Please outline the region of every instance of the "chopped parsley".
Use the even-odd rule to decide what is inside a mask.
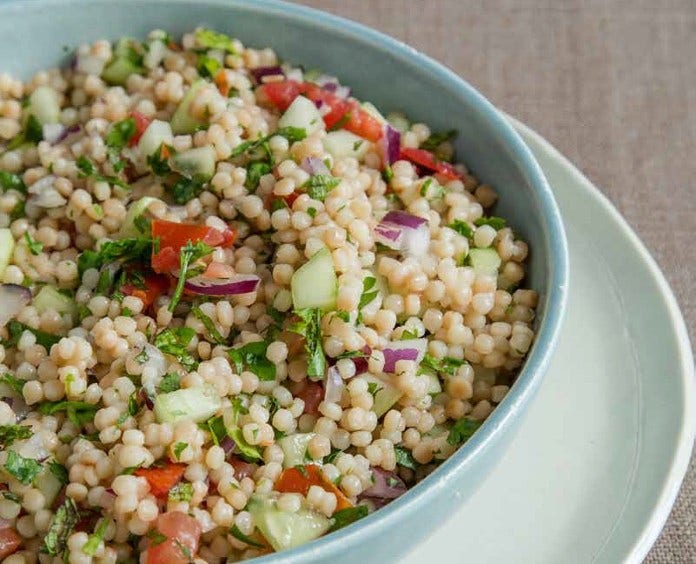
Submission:
[[[136,133],[136,126],[135,119],[131,117],[120,121],[113,123],[107,135],[105,140],[108,151],[110,161],[116,171],[121,171],[126,164],[120,158],[120,153],[123,148],[127,146],[130,141]]]
[[[5,449],[11,445],[16,441],[30,438],[33,434],[31,427],[18,425],[0,425],[0,447]]]
[[[488,217],[482,217],[478,219],[474,222],[476,226],[480,226],[487,225],[493,227],[497,231],[505,228],[506,224],[506,220],[502,218],[495,216]]]
[[[472,227],[466,222],[458,219],[446,226],[453,230],[467,239],[472,240],[474,235],[474,231]]]
[[[137,238],[127,238],[111,241],[107,241],[101,245],[98,251],[88,250],[82,252],[78,258],[78,270],[81,277],[88,268],[94,268],[98,270],[103,266],[116,261],[127,262],[135,262],[141,264],[149,264],[150,257],[153,249],[153,240],[148,237],[139,237]]]
[[[128,189],[129,187],[127,183],[115,176],[109,176],[98,174],[95,165],[88,159],[84,156],[80,156],[76,161],[76,165],[78,169],[78,176],[81,178],[88,178],[93,177],[98,181],[102,181]]]
[[[191,500],[193,496],[193,485],[190,483],[183,482],[179,483],[172,487],[168,494],[168,500],[175,502],[187,502]]]
[[[368,276],[363,279],[363,288],[358,307],[358,323],[362,321],[362,316],[360,310],[374,300],[379,293],[379,289],[376,287],[377,279],[372,276]]]
[[[353,507],[348,507],[335,512],[332,517],[333,523],[328,532],[332,532],[340,529],[368,515],[369,511],[368,507],[365,505],[357,505]]]
[[[4,467],[7,472],[24,485],[30,484],[43,469],[42,465],[34,459],[24,457],[11,450],[6,452],[8,455]]]
[[[304,337],[305,341],[305,350],[307,354],[307,375],[313,380],[320,380],[324,377],[326,370],[326,360],[322,345],[322,338],[320,326],[322,314],[319,309],[308,309],[296,310],[295,313],[300,319],[299,321],[290,325],[287,329]]]
[[[335,131],[343,128],[351,119],[351,114],[352,113],[348,112],[345,114],[329,128],[329,131]]]
[[[192,264],[196,261],[212,252],[213,248],[200,241],[192,244],[190,240],[185,246],[181,248],[180,255],[180,269],[178,281],[173,295],[168,307],[170,312],[174,311],[183,293],[185,283],[187,279],[200,273],[198,268],[192,268]]]
[[[24,331],[29,331],[36,337],[36,343],[44,347],[48,352],[53,345],[60,341],[61,337],[47,332],[32,328],[29,326],[16,320],[10,320],[7,324],[9,338],[4,342],[5,346],[16,346]]]
[[[317,209],[313,207],[309,207],[307,210],[307,214],[312,218],[314,218],[315,217],[317,213]]]
[[[452,445],[456,445],[461,444],[467,441],[481,425],[480,421],[464,418],[462,418],[455,422],[450,430],[447,438],[447,442]]]
[[[4,171],[0,171],[0,188],[5,192],[11,189],[15,190],[20,193],[25,194],[27,193],[27,188],[21,176],[19,175]]]
[[[174,150],[173,148],[162,143],[155,152],[147,157],[147,163],[154,175],[163,176],[170,173],[171,169],[168,162],[168,158],[164,157],[163,152],[165,147],[169,154],[173,154]]]
[[[57,413],[64,412],[70,421],[78,427],[93,421],[96,413],[99,408],[97,405],[81,401],[58,401],[56,402],[44,402],[39,405],[39,412],[45,415],[53,415]]]
[[[198,72],[201,77],[209,78],[213,78],[217,72],[221,67],[220,61],[213,57],[211,57],[205,54],[199,54],[197,62],[197,68]]]
[[[390,183],[394,176],[394,174],[390,164],[385,164],[384,168],[382,172],[382,177],[384,181],[388,184]]]
[[[403,447],[396,446],[394,448],[396,459],[397,465],[404,466],[402,467],[408,468],[414,471],[416,470],[418,464],[413,457],[410,451]]]
[[[247,167],[247,173],[245,183],[247,190],[251,192],[256,190],[259,185],[261,177],[272,172],[272,167],[268,162],[260,161],[256,161],[248,164]]]
[[[167,393],[175,391],[180,389],[180,375],[177,373],[166,373],[162,379],[158,387],[158,391],[161,393]]]
[[[189,178],[182,176],[168,189],[175,203],[181,205],[185,204],[202,193],[205,182],[204,180],[197,176]]]
[[[247,369],[255,374],[263,381],[274,381],[276,377],[276,365],[266,358],[266,351],[270,343],[267,341],[258,341],[254,342],[250,342],[238,348],[227,351],[238,373]]]
[[[420,148],[427,150],[433,153],[435,157],[441,160],[448,160],[449,155],[440,150],[440,146],[444,143],[453,139],[457,136],[457,130],[448,130],[448,131],[436,133],[432,133],[426,140],[421,143]]]
[[[176,442],[173,448],[173,452],[176,459],[179,460],[181,455],[185,449],[189,446],[188,443],[184,442]]]
[[[69,476],[67,468],[61,464],[54,460],[48,461],[48,466],[49,470],[63,485],[67,485],[69,482]]]
[[[270,140],[273,136],[283,136],[291,143],[305,139],[306,135],[306,132],[304,128],[292,127],[284,127],[273,133],[255,140],[242,143],[233,150],[230,156],[232,158],[239,156],[249,151],[257,149],[261,147]]]
[[[350,321],[350,313],[347,311],[338,310],[334,312],[334,313],[336,317],[347,323]]]
[[[7,146],[7,150],[13,150],[20,147],[26,143],[37,144],[43,140],[43,129],[41,124],[37,118],[32,114],[30,114],[27,119],[24,131],[11,140]]]
[[[197,362],[187,349],[188,345],[195,335],[195,331],[191,328],[187,327],[175,327],[171,328],[167,328],[157,334],[154,341],[154,345],[164,353],[174,356],[188,372],[197,366]],[[159,387],[161,392],[162,384],[166,378],[166,375]]]
[[[373,398],[374,399],[377,393],[383,389],[384,389],[384,387],[379,385],[377,382],[369,382],[368,385],[368,392]]]
[[[0,384],[4,384],[17,394],[21,396],[26,381],[18,378],[10,373],[6,373],[0,377]]]
[[[106,518],[102,518],[97,525],[94,533],[90,535],[87,541],[82,548],[82,552],[92,557],[98,549],[100,544],[103,540],[105,534],[109,524],[109,522]]]
[[[55,513],[49,529],[44,538],[43,544],[41,552],[46,553],[52,556],[57,556],[65,550],[69,536],[72,534],[74,528],[80,519],[80,514],[75,502],[72,498],[66,497],[62,504]]]
[[[454,375],[458,367],[467,363],[467,361],[450,357],[445,357],[441,359],[438,359],[426,353],[421,364],[422,366],[429,368],[437,372],[447,374],[451,376]]]
[[[262,548],[265,546],[260,543],[255,541],[240,531],[236,524],[230,528],[230,534],[240,541],[250,546],[258,548]]]
[[[204,28],[196,30],[194,37],[199,47],[205,49],[216,49],[226,51],[232,54],[236,53],[235,52],[233,40],[228,36],[224,34],[216,32],[212,30]]]
[[[209,419],[204,425],[204,429],[209,431],[211,435],[214,444],[218,446],[224,439],[227,435],[227,431],[225,427],[224,421],[222,416],[217,416]]]
[[[262,453],[260,447],[249,444],[244,437],[242,432],[237,423],[240,414],[244,414],[248,413],[248,409],[243,405],[241,397],[237,396],[232,400],[232,416],[230,425],[227,429],[227,433],[234,441],[242,457],[249,462],[253,462],[263,460]]]
[[[312,175],[302,186],[310,197],[315,200],[324,201],[329,192],[335,188],[341,181],[341,179],[329,175],[319,174],[317,175]]]
[[[25,230],[24,237],[28,248],[32,255],[37,256],[42,252],[43,248],[43,244],[33,239],[29,232]]]
[[[219,331],[210,317],[205,314],[198,306],[194,306],[191,311],[196,318],[202,323],[209,334],[211,339],[218,344],[226,344],[226,340]]]

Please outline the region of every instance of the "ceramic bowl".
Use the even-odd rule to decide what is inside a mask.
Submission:
[[[364,26],[311,9],[272,0],[241,1],[237,0],[51,0],[35,1],[5,0],[0,5],[0,71],[26,78],[37,70],[67,63],[68,53],[81,44],[105,37],[114,40],[122,36],[144,37],[151,29],[161,28],[177,36],[201,24],[236,37],[251,46],[274,48],[281,58],[338,76],[357,98],[370,101],[383,111],[403,111],[413,120],[425,122],[435,131],[456,128],[459,132],[456,144],[457,153],[478,178],[494,186],[501,197],[495,209],[531,247],[527,284],[540,293],[536,340],[523,369],[507,397],[472,438],[432,474],[393,503],[345,529],[293,550],[260,558],[257,562],[322,562],[341,563],[393,561],[435,529],[473,491],[502,454],[542,381],[558,337],[566,300],[568,254],[561,218],[549,187],[535,159],[514,130],[482,95],[451,71],[408,46]]]

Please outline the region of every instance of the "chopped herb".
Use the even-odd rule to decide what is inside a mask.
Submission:
[[[390,164],[385,164],[384,168],[382,172],[382,177],[383,179],[387,184],[390,183],[394,176],[394,174]]]
[[[22,500],[20,497],[13,493],[6,490],[0,490],[0,497],[18,504],[21,504]]]
[[[69,476],[67,468],[61,464],[54,460],[50,460],[48,464],[49,471],[64,485],[67,485],[69,482]]]
[[[125,148],[136,133],[136,126],[135,119],[131,117],[120,121],[113,123],[106,137],[106,143],[108,150],[109,159],[115,171],[121,171],[126,164],[120,158],[120,151]]]
[[[283,136],[291,143],[305,139],[306,135],[306,132],[304,128],[292,127],[284,127],[271,134],[252,141],[246,141],[235,148],[231,153],[230,158],[233,158],[241,155],[247,152],[258,148],[269,141],[273,136]]]
[[[171,172],[171,169],[168,162],[168,158],[163,157],[163,153],[165,146],[169,154],[173,154],[174,150],[173,148],[162,143],[155,152],[147,157],[147,164],[155,175],[159,176],[163,176]]]
[[[246,535],[242,533],[235,523],[230,529],[230,534],[240,541],[245,543],[250,546],[258,548],[262,548],[265,546],[255,541]]]
[[[52,556],[57,556],[65,550],[69,536],[80,519],[80,514],[75,502],[72,498],[66,497],[62,504],[55,513],[49,529],[44,538],[43,544],[41,552],[46,553]]]
[[[27,188],[21,176],[19,175],[4,171],[0,171],[0,186],[4,192],[5,192],[11,189],[15,190],[20,193],[25,194],[27,193]]]
[[[336,317],[347,323],[350,321],[350,313],[346,311],[338,310],[334,312]]]
[[[27,142],[38,144],[39,142],[43,140],[43,129],[41,124],[37,118],[32,114],[27,117],[28,118],[25,131],[25,138]]]
[[[158,391],[161,393],[167,393],[175,391],[180,389],[180,377],[178,373],[166,373],[162,379],[158,387]]]
[[[134,391],[129,397],[128,406],[128,413],[131,417],[135,417],[138,413],[140,409],[138,398],[138,392]]]
[[[352,113],[348,112],[347,113],[343,115],[340,119],[329,128],[329,131],[335,131],[343,128],[351,119],[351,114]]]
[[[358,307],[358,322],[360,323],[362,319],[360,311],[362,308],[372,302],[376,298],[379,293],[379,289],[375,287],[377,282],[376,278],[372,276],[368,276],[363,279],[363,288]]]
[[[5,449],[11,445],[16,441],[30,438],[33,434],[31,427],[18,425],[0,425],[0,447]]]
[[[187,347],[195,335],[195,331],[191,328],[187,327],[176,327],[165,329],[155,336],[154,345],[164,353],[174,356],[187,371],[193,370],[197,365],[195,358],[188,352]]]
[[[420,146],[420,148],[430,151],[440,160],[446,160],[449,155],[444,153],[445,152],[439,149],[442,144],[455,138],[457,134],[456,129],[443,132],[431,134]]]
[[[145,348],[143,348],[139,354],[135,356],[134,360],[140,364],[142,364],[148,361],[150,357],[149,356]]]
[[[86,318],[92,315],[92,313],[90,309],[84,304],[77,304],[77,307],[78,319],[80,323]]]
[[[209,49],[219,49],[234,54],[235,52],[233,40],[227,35],[204,28],[202,28],[195,31],[195,40],[200,48]]]
[[[344,509],[337,511],[333,514],[333,524],[328,532],[332,532],[340,529],[368,515],[369,511],[368,507],[365,505],[358,505],[353,507],[348,507]]]
[[[226,340],[219,331],[210,317],[205,314],[198,306],[194,306],[191,311],[198,320],[201,321],[208,332],[211,338],[215,343],[220,344],[226,344]]]
[[[317,213],[317,209],[313,207],[311,207],[307,209],[307,211],[308,215],[312,218],[315,218]]]
[[[171,192],[173,200],[176,204],[183,205],[199,195],[203,190],[205,182],[200,177],[196,176],[189,178],[182,176],[168,189]]]
[[[192,263],[213,252],[213,248],[200,241],[192,244],[190,240],[185,246],[181,248],[180,255],[180,269],[178,282],[168,307],[170,312],[174,311],[183,293],[186,280],[191,277],[199,273],[196,269],[191,268]]]
[[[462,418],[455,422],[450,430],[447,438],[447,442],[452,445],[456,445],[461,444],[467,441],[481,425],[481,421],[471,420],[473,419]]]
[[[332,448],[330,454],[329,454],[322,459],[322,463],[325,464],[333,464],[339,454],[343,453],[342,449],[337,449],[333,447]]]
[[[213,441],[215,445],[219,446],[224,439],[227,435],[227,433],[222,416],[217,416],[209,419],[205,424],[204,429],[209,431],[211,435]]]
[[[23,457],[13,450],[7,451],[8,456],[4,466],[5,470],[16,479],[25,485],[30,484],[42,470],[42,465],[34,459]]]
[[[168,494],[168,500],[174,502],[187,502],[191,500],[193,496],[193,485],[190,483],[183,482],[179,483],[172,487]]]
[[[419,336],[416,330],[412,330],[404,329],[402,332],[400,340],[404,341],[406,340],[410,340],[419,338]]]
[[[150,255],[152,254],[153,240],[146,237],[140,237],[138,238],[127,238],[111,241],[107,241],[101,245],[98,251],[88,250],[82,252],[78,258],[78,270],[81,277],[88,268],[94,268],[98,270],[103,266],[116,261],[127,262],[135,262],[141,264],[149,264]]]
[[[151,223],[149,219],[143,214],[136,216],[133,220],[133,224],[136,229],[141,233],[145,234],[150,232],[151,228]]]
[[[181,455],[185,449],[189,446],[188,443],[184,442],[177,442],[174,446],[173,451],[174,455],[177,460],[179,460]]]
[[[4,342],[5,346],[16,346],[24,331],[29,331],[36,337],[36,343],[44,347],[48,352],[53,345],[60,341],[61,337],[53,334],[36,329],[34,329],[27,325],[16,320],[10,320],[7,324],[9,339]]]
[[[341,182],[341,179],[328,175],[319,174],[311,176],[301,187],[305,189],[310,197],[315,200],[324,201],[329,192]]]
[[[192,555],[190,549],[180,541],[179,540],[175,538],[174,540],[176,544],[183,556],[191,562],[192,560]]]
[[[147,532],[146,536],[150,541],[150,546],[156,546],[168,540],[169,538],[156,529],[152,529]]]
[[[6,373],[0,377],[0,384],[4,384],[17,394],[22,396],[22,392],[26,381],[18,378],[10,373]]]
[[[78,169],[78,177],[88,177],[92,176],[96,174],[96,170],[94,164],[88,159],[83,155],[76,160],[76,165]]]
[[[364,140],[360,140],[353,143],[353,151],[357,151],[364,142]]]
[[[97,525],[94,533],[90,535],[87,541],[82,548],[82,552],[92,557],[98,549],[100,544],[103,540],[105,534],[109,524],[109,522],[106,518],[102,518]]]
[[[454,375],[458,367],[467,363],[467,361],[450,357],[445,357],[441,359],[438,359],[426,353],[421,364],[426,367],[441,373],[447,374],[451,376]]]
[[[427,196],[428,187],[429,188],[433,181],[433,179],[431,178],[427,178],[423,183],[420,190],[420,194],[423,198]]]
[[[69,420],[78,427],[93,421],[96,413],[99,408],[97,405],[81,401],[58,401],[56,402],[44,402],[39,405],[39,412],[45,415],[52,415],[61,412],[65,412]]]
[[[238,373],[245,369],[249,370],[258,376],[261,381],[274,381],[276,377],[276,365],[266,358],[266,351],[270,343],[267,341],[257,341],[248,343],[238,348],[229,350],[228,352],[233,362]]]
[[[478,219],[474,222],[476,226],[480,226],[487,225],[493,227],[497,231],[505,228],[506,224],[506,220],[502,218],[494,216],[488,217],[482,217]]]
[[[376,394],[383,389],[384,389],[382,385],[381,387],[377,382],[369,382],[368,385],[368,392],[374,399],[376,395]]]
[[[404,467],[408,468],[414,471],[417,469],[418,464],[413,457],[410,451],[402,447],[396,446],[394,448],[397,464]]]
[[[466,222],[458,219],[446,226],[453,230],[467,239],[472,240],[474,235],[474,231],[470,225]]]
[[[251,192],[256,190],[259,185],[261,177],[272,172],[272,168],[269,163],[261,161],[255,161],[247,165],[247,173],[245,183],[247,190]]]
[[[20,199],[15,205],[10,212],[10,217],[11,221],[25,217],[25,201]]]
[[[198,56],[197,67],[198,72],[201,77],[213,78],[217,72],[221,67],[220,62],[216,58],[208,56],[204,54],[201,54]]]
[[[322,315],[320,309],[308,309],[296,310],[295,313],[301,320],[290,325],[287,329],[304,337],[305,341],[305,350],[307,354],[307,375],[313,380],[319,380],[324,377],[326,370],[326,360],[322,345],[322,338],[320,326]]]
[[[274,198],[271,203],[271,212],[277,211],[277,210],[281,209],[290,208],[284,198]]]
[[[248,409],[244,406],[242,397],[236,396],[232,401],[232,415],[230,425],[227,429],[227,433],[235,443],[242,457],[249,462],[253,462],[263,460],[262,453],[260,447],[251,445],[246,440],[242,432],[237,423],[240,414],[244,414],[248,413]]]

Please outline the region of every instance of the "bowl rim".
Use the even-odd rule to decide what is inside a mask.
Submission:
[[[533,397],[548,367],[557,343],[567,304],[569,268],[568,246],[560,211],[545,176],[531,151],[501,112],[470,84],[447,67],[405,43],[360,23],[316,9],[279,0],[149,0],[170,4],[203,4],[261,14],[267,13],[330,30],[400,60],[418,64],[438,81],[455,91],[490,124],[498,137],[517,159],[540,204],[541,227],[549,261],[547,270],[549,282],[543,312],[534,344],[515,382],[503,402],[503,409],[495,409],[477,432],[435,471],[403,495],[375,513],[368,515],[357,524],[291,549],[255,558],[259,564],[277,563],[283,561],[308,561],[319,556],[325,558],[345,549],[347,544],[358,542],[368,526],[372,536],[382,533],[388,536],[390,530],[401,518],[398,514],[414,514],[437,491],[447,487],[449,482],[509,427]],[[45,8],[55,5],[63,9],[72,4],[111,4],[113,0],[5,0],[0,6],[0,13],[11,15],[27,8]],[[121,3],[137,5],[139,0],[120,0]]]

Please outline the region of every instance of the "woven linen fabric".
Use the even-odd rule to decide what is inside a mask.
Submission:
[[[497,106],[534,128],[576,164],[615,204],[656,258],[680,302],[693,342],[696,331],[696,268],[696,245],[691,239],[696,233],[696,1],[690,0],[353,0],[301,0],[305,4],[364,23],[397,38],[440,61],[469,81]],[[650,564],[693,564],[696,560],[696,468],[693,460],[668,523],[645,561]]]

